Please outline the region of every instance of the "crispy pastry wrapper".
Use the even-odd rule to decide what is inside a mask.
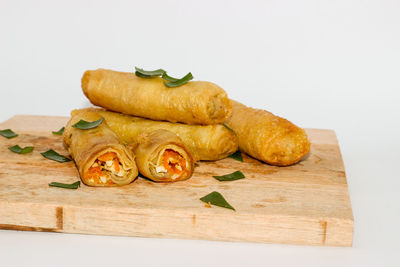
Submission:
[[[254,109],[246,106],[238,102],[231,100],[233,108],[233,112],[231,118],[227,121],[227,125],[235,132],[238,138],[240,150],[255,158],[272,165],[283,166],[291,165],[297,162],[310,151],[310,143],[304,130],[285,119],[277,116],[267,111],[259,109]]]
[[[118,137],[109,127],[105,121],[95,128],[86,130],[77,129],[71,126],[81,120],[91,122],[102,118],[98,113],[87,111],[84,112],[73,113],[71,118],[64,130],[63,137],[64,144],[73,158],[77,167],[83,183],[90,186],[119,186],[128,184],[135,180],[138,174],[138,171],[135,162],[133,153],[123,144],[121,142]],[[124,175],[120,176],[109,173],[108,182],[98,183],[88,178],[89,169],[95,162],[100,157],[108,152],[115,153],[123,171]]]
[[[142,133],[138,138],[137,143],[134,147],[133,150],[136,156],[136,162],[140,173],[151,180],[158,182],[171,182],[185,180],[191,177],[194,170],[194,165],[195,161],[190,152],[186,147],[181,139],[175,134],[167,130],[161,129],[150,132]],[[171,154],[176,157],[169,160],[168,156]]]
[[[194,157],[197,157],[201,160],[218,160],[224,158],[238,150],[238,143],[236,135],[226,127],[220,124],[212,125],[192,125],[177,123],[173,123],[162,121],[155,121],[108,111],[96,108],[74,110],[71,114],[78,114],[90,111],[95,112],[102,116],[113,131],[118,135],[121,140],[127,144],[131,144],[136,142],[138,137],[141,133],[162,129],[168,130],[174,133],[181,138],[183,142],[190,151]]]
[[[213,83],[204,81],[191,81],[181,86],[173,88],[169,88],[164,84],[164,80],[158,77],[150,78],[141,78],[136,76],[135,73],[126,73],[103,69],[89,70],[85,72],[82,78],[82,89],[87,98],[95,105],[100,106],[109,110],[120,112],[126,114],[157,120],[175,122],[180,122],[190,124],[201,124],[205,125],[222,123],[230,116],[232,109],[230,102],[225,91],[217,85]]]

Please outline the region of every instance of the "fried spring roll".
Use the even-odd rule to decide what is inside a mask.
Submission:
[[[227,121],[227,125],[235,132],[238,138],[240,150],[255,158],[263,161],[271,165],[286,166],[296,163],[310,151],[310,143],[304,130],[285,119],[274,115],[264,110],[250,108],[238,102],[231,100],[233,107],[233,112],[231,118]]]
[[[136,162],[140,173],[151,180],[158,182],[171,182],[185,180],[191,177],[194,169],[194,162],[193,157],[180,138],[175,134],[167,130],[160,129],[152,132],[141,134],[138,138],[137,145],[133,150],[136,156]]]
[[[159,129],[169,130],[179,136],[194,156],[202,160],[218,160],[224,158],[233,153],[238,149],[238,142],[235,134],[223,125],[209,125],[205,126],[199,125],[191,125],[150,120],[146,119],[98,109],[90,108],[88,109],[73,110],[72,114],[78,114],[90,110],[104,117],[107,123],[114,132],[119,136],[121,140],[127,144],[136,142],[138,135],[144,132],[150,132]]]
[[[138,171],[134,159],[133,153],[122,144],[115,133],[110,129],[105,121],[95,128],[86,130],[77,129],[71,126],[81,120],[90,121],[98,120],[102,118],[98,113],[86,111],[78,114],[73,114],[65,129],[63,136],[64,144],[73,158],[78,169],[81,179],[86,185],[93,186],[104,187],[125,185],[130,183],[138,176]]]
[[[181,86],[173,88],[169,88],[164,84],[164,80],[158,77],[152,78],[142,78],[138,77],[133,73],[126,73],[102,69],[86,71],[82,78],[82,89],[87,98],[94,104],[110,110],[151,119],[192,124],[205,124],[203,125],[223,123],[230,116],[232,109],[230,102],[225,91],[217,85],[210,82],[200,81],[191,81]]]

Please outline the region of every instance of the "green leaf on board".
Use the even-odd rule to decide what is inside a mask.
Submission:
[[[45,152],[41,153],[41,155],[48,159],[53,160],[59,162],[68,162],[72,160],[64,156],[59,154],[53,150],[51,149]]]
[[[29,146],[22,148],[18,145],[14,145],[16,146],[9,147],[8,149],[13,152],[15,153],[22,154],[26,154],[32,152],[34,148],[33,146]]]
[[[236,171],[230,174],[219,176],[212,176],[216,179],[220,181],[232,181],[241,179],[245,178],[244,174],[240,171]]]
[[[80,181],[76,181],[78,182],[75,182],[71,184],[66,184],[57,182],[53,182],[49,183],[49,186],[62,188],[69,189],[78,189],[76,188],[80,187]]]
[[[63,127],[57,131],[53,131],[51,132],[55,135],[62,135],[65,129],[65,127]]]
[[[243,159],[242,154],[239,150],[237,151],[231,155],[227,157],[234,159],[238,161],[243,162]]]
[[[2,136],[7,138],[10,139],[18,136],[18,134],[17,134],[10,129],[4,129],[6,130],[2,130],[0,131],[0,135],[2,135]]]
[[[218,192],[215,191],[211,193],[199,199],[202,201],[216,206],[217,206],[229,209],[235,210],[225,199],[219,192]]]

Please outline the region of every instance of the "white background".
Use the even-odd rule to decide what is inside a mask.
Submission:
[[[266,109],[289,119],[302,127],[334,129],[338,136],[344,159],[355,221],[354,243],[352,248],[318,247],[145,238],[95,236],[7,231],[0,231],[0,266],[109,266],[113,265],[150,266],[400,266],[399,249],[400,227],[400,176],[398,167],[400,159],[400,1],[358,1],[354,0],[334,1],[139,1],[0,1],[0,122],[16,114],[68,115],[71,109],[88,105],[80,89],[80,78],[85,70],[101,67],[131,72],[135,66],[151,69],[162,67],[175,76],[181,76],[191,71],[197,79],[213,81],[223,87],[231,97],[252,106]]]

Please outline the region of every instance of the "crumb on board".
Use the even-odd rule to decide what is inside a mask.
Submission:
[[[207,208],[211,208],[211,204],[212,203],[208,202],[203,205]]]

